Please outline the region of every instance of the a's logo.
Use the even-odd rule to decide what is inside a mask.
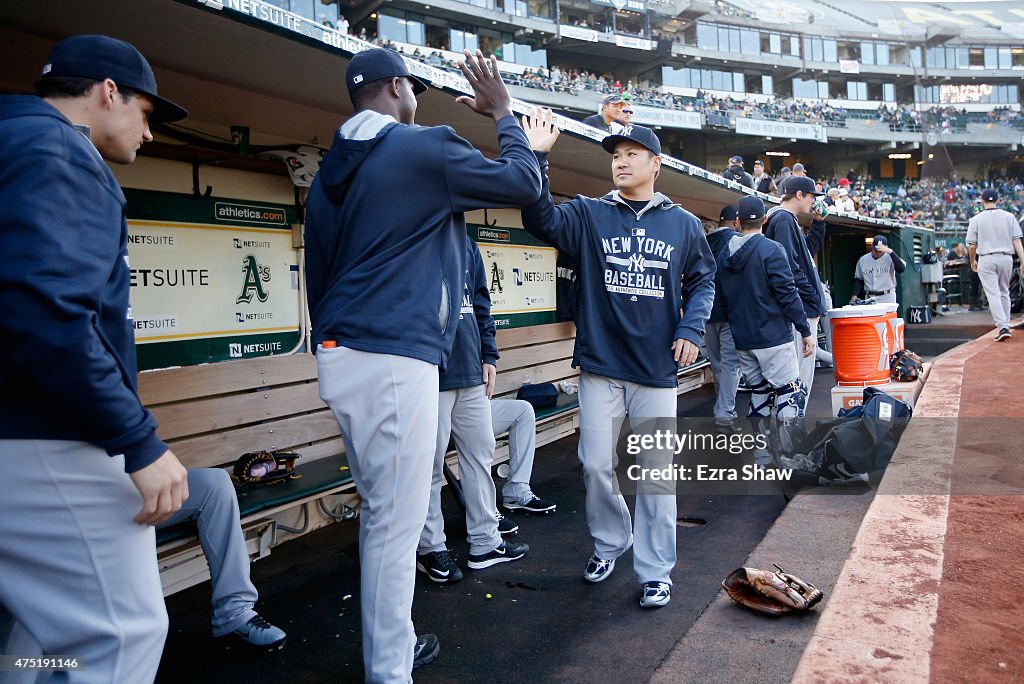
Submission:
[[[240,358],[243,356],[242,349],[242,345],[239,343],[229,343],[229,357],[234,358]]]
[[[269,297],[269,290],[262,284],[270,281],[271,275],[269,266],[258,264],[255,255],[248,255],[242,260],[244,278],[241,293],[236,299],[236,304],[245,303],[251,303],[254,295],[261,303],[266,302]]]
[[[503,270],[498,268],[498,264],[492,261],[491,272],[491,281],[489,290],[491,294],[502,293],[503,289],[502,280],[504,276]]]

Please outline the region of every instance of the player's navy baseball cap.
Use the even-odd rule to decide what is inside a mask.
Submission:
[[[755,220],[763,218],[766,214],[765,206],[762,200],[756,197],[749,196],[741,199],[738,203],[737,208],[740,220],[743,221]]]
[[[992,188],[988,188],[983,191],[981,196],[983,201],[993,202],[998,201],[999,195],[996,189]]]
[[[630,141],[638,143],[656,155],[660,156],[662,152],[660,142],[656,134],[649,128],[638,125],[631,125],[620,128],[616,133],[606,136],[602,141],[602,145],[605,150],[610,153],[614,153],[615,148],[620,142]]]
[[[880,245],[884,245],[888,246],[888,241],[886,237],[882,235],[877,235],[873,238],[873,242],[872,246],[874,250]]]
[[[815,183],[812,178],[805,176],[790,176],[785,183],[785,194],[794,194],[799,191],[809,194],[821,196],[826,193],[816,191]]]
[[[127,42],[100,35],[80,35],[64,39],[54,46],[42,69],[41,78],[74,77],[91,79],[99,81],[109,78],[117,84],[145,95],[152,100],[154,108],[149,120],[160,122],[173,122],[184,118],[189,114],[184,108],[158,95],[155,77],[150,64],[136,48]]]
[[[729,223],[735,220],[738,216],[738,211],[736,206],[732,205],[727,205],[721,210],[719,222],[722,223]]]
[[[346,74],[346,84],[350,95],[366,84],[383,79],[397,77],[404,77],[410,79],[415,96],[427,91],[428,85],[426,81],[412,75],[409,71],[403,58],[395,51],[383,48],[372,48],[355,54],[349,63]]]
[[[744,161],[741,156],[735,155],[730,158],[729,161],[730,164],[736,164],[743,165]]]

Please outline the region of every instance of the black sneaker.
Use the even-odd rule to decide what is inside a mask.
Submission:
[[[503,541],[500,545],[491,551],[486,553],[477,555],[469,554],[467,565],[469,569],[478,570],[487,568],[499,563],[518,560],[524,557],[529,550],[529,546],[524,543],[519,543],[511,541]]]
[[[1006,339],[1009,339],[1012,335],[1011,331],[1007,328],[1003,327],[1005,328],[1001,328],[995,338],[996,341],[1002,341]]]
[[[500,513],[497,513],[498,525],[498,530],[501,535],[515,534],[519,529],[519,525],[512,520],[504,516]]]
[[[417,638],[414,650],[413,670],[430,663],[439,655],[439,642],[436,636],[432,634],[421,634]]]
[[[433,581],[439,583],[453,583],[463,579],[463,574],[446,548],[445,550],[417,555],[417,570],[425,574]]]
[[[715,424],[715,434],[722,435],[730,436],[730,435],[742,433],[743,429],[731,421],[726,423],[725,422],[721,423],[717,422]]]
[[[503,507],[511,511],[516,510],[520,510],[532,513],[548,513],[553,512],[556,508],[556,504],[539,498],[529,492],[527,495],[518,499],[505,499],[503,503]]]

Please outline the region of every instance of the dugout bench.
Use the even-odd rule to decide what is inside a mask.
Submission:
[[[275,545],[336,521],[356,519],[359,499],[347,463],[337,422],[318,395],[315,358],[307,352],[140,373],[139,396],[159,422],[158,432],[186,467],[230,467],[241,454],[250,451],[288,449],[301,453],[296,469],[297,478],[275,485],[247,489],[239,493],[241,520],[250,556],[254,560],[267,556]],[[521,384],[569,381],[578,383],[579,370],[570,367],[576,328],[570,322],[498,331],[497,340],[501,355],[494,397],[513,399]],[[158,531],[157,548],[164,594],[169,595],[209,579],[209,572],[192,522]],[[578,427],[578,395],[560,394],[557,406],[536,411],[538,447],[574,433]],[[679,393],[691,390],[711,381],[706,359],[680,370]],[[494,465],[508,460],[507,434],[497,438]],[[445,458],[449,470],[457,479],[458,459],[454,449]]]

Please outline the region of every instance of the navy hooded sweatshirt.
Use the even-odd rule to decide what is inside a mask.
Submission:
[[[130,285],[125,198],[109,168],[91,142],[56,109],[40,98],[29,96],[1,96],[0,101],[0,303],[0,439],[72,440],[95,444],[111,455],[124,454],[126,472],[136,472],[159,458],[168,448],[156,435],[156,423],[137,395],[137,365],[129,299]]]
[[[789,259],[790,266],[807,318],[818,318],[826,313],[821,283],[808,246],[795,215],[787,210],[779,208],[769,214],[768,220],[763,229],[764,236],[776,242],[782,246]],[[820,249],[821,240],[816,238],[814,242],[816,247]]]
[[[543,172],[543,188],[540,199],[522,208],[523,223],[528,232],[567,254],[577,266],[578,295],[576,317],[577,332],[573,364],[586,372],[654,387],[677,387],[677,366],[671,349],[674,339],[685,339],[699,346],[713,302],[715,265],[700,220],[659,193],[638,214],[614,191],[598,199],[579,196],[567,203],[555,206],[549,193],[546,153],[536,153]]]
[[[496,365],[499,355],[495,338],[496,326],[490,313],[491,299],[484,264],[478,246],[466,235],[466,267],[464,292],[459,313],[454,344],[445,370],[440,373],[439,388],[443,391],[472,387],[483,384],[483,364]]]
[[[725,227],[720,227],[705,235],[713,258],[717,259],[723,250],[726,249],[729,241],[732,237],[741,235],[738,231]],[[722,304],[722,296],[720,291],[716,285],[714,302],[708,322],[721,323],[727,323],[728,319]]]
[[[537,200],[541,175],[525,134],[512,115],[496,123],[501,155],[490,161],[447,126],[429,127],[399,124],[390,117],[366,110],[349,120],[338,133],[311,188],[307,204],[305,232],[307,292],[315,345],[328,338],[343,346],[367,352],[406,356],[444,367],[454,339],[464,281],[466,236],[464,212],[476,209],[517,206]]]
[[[734,253],[728,245],[719,255],[716,282],[731,329],[736,348],[740,350],[765,349],[793,342],[792,327],[795,326],[803,337],[811,335],[786,254],[780,245],[759,234],[752,234]]]

